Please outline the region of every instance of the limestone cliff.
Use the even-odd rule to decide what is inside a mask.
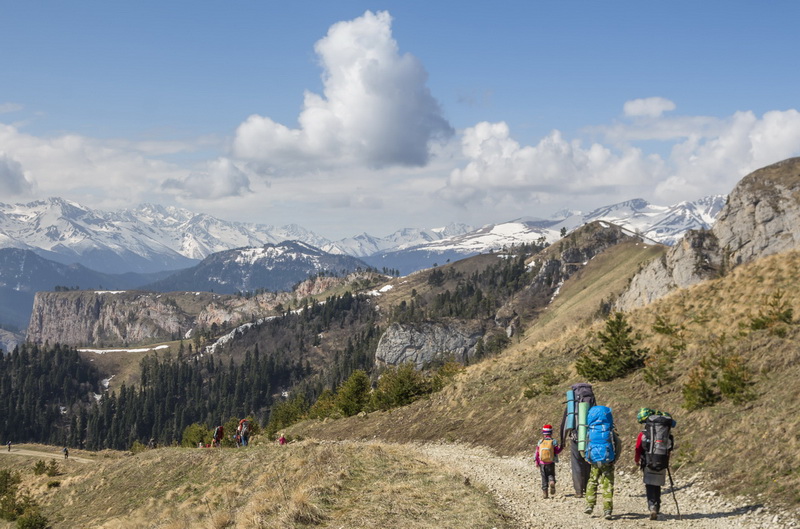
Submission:
[[[452,359],[462,362],[474,356],[477,343],[482,335],[479,329],[471,329],[462,324],[435,322],[424,322],[413,324],[394,324],[390,326],[380,339],[375,355],[376,360],[379,365],[399,365],[411,361],[419,370],[434,361]]]
[[[204,292],[184,292],[162,293],[139,291],[90,291],[40,292],[36,294],[28,330],[28,340],[37,343],[51,342],[77,346],[127,346],[183,338],[192,329],[225,329],[272,314],[282,306],[287,308],[299,299],[315,295],[349,281],[370,281],[365,272],[343,278],[327,277],[316,277],[300,283],[294,292],[265,292],[252,296],[222,295]]]
[[[800,247],[800,158],[792,158],[758,170],[743,178],[729,195],[728,201],[711,230],[691,231],[662,258],[650,263],[634,277],[629,287],[616,302],[615,308],[623,311],[642,306],[671,292],[723,274],[731,268],[766,256]]]
[[[133,345],[149,341],[179,339],[193,326],[193,319],[168,295],[131,291],[110,292],[106,291],[75,291],[71,292],[40,292],[36,294],[30,323],[28,329],[28,340],[35,343],[54,342],[70,345],[92,345],[96,346]]]

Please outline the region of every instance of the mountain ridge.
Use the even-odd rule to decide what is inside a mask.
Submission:
[[[434,262],[442,262],[544,237],[550,242],[559,239],[562,227],[570,231],[593,220],[604,220],[621,225],[664,244],[672,244],[687,230],[710,226],[725,197],[715,196],[668,206],[654,206],[639,198],[596,209],[587,215],[566,211],[560,212],[571,216],[548,220],[527,218],[489,224],[476,229],[468,225],[455,223],[436,228],[404,228],[381,238],[365,233],[336,241],[332,241],[296,224],[282,226],[228,221],[176,207],[145,203],[132,208],[108,212],[97,210],[57,197],[20,204],[0,203],[0,248],[16,248],[30,250],[47,259],[65,264],[80,263],[89,268],[105,273],[148,272],[183,269],[193,266],[213,253],[243,247],[252,247],[289,240],[298,240],[331,253],[371,259],[372,263],[397,269],[390,260],[397,259],[405,263],[402,268],[407,272],[430,266]],[[497,237],[486,237],[491,231]]]

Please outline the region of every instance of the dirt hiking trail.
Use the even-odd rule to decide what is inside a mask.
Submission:
[[[771,509],[758,501],[746,498],[724,499],[714,492],[703,488],[704,483],[699,475],[684,476],[674,471],[675,493],[683,520],[678,519],[675,503],[669,486],[663,487],[661,513],[657,521],[649,520],[641,474],[617,470],[615,485],[613,518],[610,522],[603,519],[602,498],[590,516],[583,512],[587,505],[584,499],[575,497],[569,466],[569,458],[560,455],[556,473],[558,483],[555,497],[546,500],[542,498],[541,479],[532,457],[512,456],[499,456],[486,449],[448,444],[421,444],[416,447],[419,454],[459,472],[474,485],[480,484],[489,489],[507,514],[511,516],[516,527],[528,529],[545,529],[672,527],[711,529],[797,527],[799,522],[789,513]]]
[[[0,454],[4,456],[24,456],[42,458],[48,458],[60,460],[62,461],[73,461],[81,463],[90,463],[94,462],[90,459],[70,455],[66,460],[65,459],[63,453],[59,450],[55,452],[50,452],[40,451],[22,448],[14,448],[12,444],[12,448],[10,452],[8,451],[7,447],[3,446]]]

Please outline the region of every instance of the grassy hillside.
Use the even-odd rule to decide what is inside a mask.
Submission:
[[[660,387],[646,383],[643,371],[609,382],[594,383],[598,401],[614,408],[617,425],[625,445],[622,461],[632,466],[634,440],[638,430],[635,415],[641,405],[673,412],[678,422],[673,468],[686,476],[701,469],[717,480],[717,485],[728,492],[763,493],[772,499],[796,506],[800,503],[800,456],[795,449],[800,441],[800,425],[795,408],[797,379],[800,375],[800,331],[797,322],[800,311],[800,251],[770,257],[736,269],[725,277],[681,291],[627,315],[628,320],[643,337],[639,345],[653,352],[660,346],[669,350],[680,340],[680,349],[668,363],[673,380]],[[605,326],[598,310],[602,302],[614,298],[640,263],[662,250],[631,243],[617,246],[594,259],[578,274],[565,283],[551,306],[500,356],[468,368],[440,393],[401,409],[335,421],[307,422],[293,429],[294,434],[322,438],[380,438],[390,440],[435,439],[456,440],[485,445],[507,454],[530,450],[543,423],[560,424],[565,389],[582,380],[575,371],[574,362]],[[684,409],[683,387],[702,364],[709,365],[709,377],[721,376],[718,361],[736,359],[752,377],[751,395],[738,404],[725,397],[717,404],[691,412]],[[780,310],[793,309],[791,323],[771,321]],[[656,321],[673,329],[672,335],[656,332]]]
[[[364,446],[302,442],[279,446],[272,444],[241,449],[206,449],[162,448],[133,455],[118,452],[88,453],[73,451],[71,456],[90,456],[94,462],[60,461],[61,474],[54,477],[32,475],[36,457],[2,455],[3,464],[24,473],[23,488],[37,500],[54,529],[80,527],[109,528],[221,529],[227,527],[285,528],[313,526],[323,528],[356,527],[393,528],[459,528],[508,527],[488,492],[464,483],[464,477],[415,457],[411,450],[374,443]],[[15,526],[0,520],[0,527]],[[58,480],[58,488],[47,484]]]

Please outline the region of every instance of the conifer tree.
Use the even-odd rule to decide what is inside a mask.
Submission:
[[[647,349],[640,349],[636,347],[641,338],[640,333],[635,333],[622,312],[617,312],[606,320],[605,330],[598,332],[597,337],[600,342],[600,347],[590,345],[587,351],[576,361],[576,369],[578,374],[591,381],[607,381],[624,376],[644,366],[644,362],[648,353]]]

